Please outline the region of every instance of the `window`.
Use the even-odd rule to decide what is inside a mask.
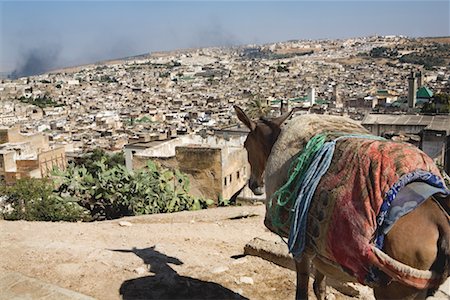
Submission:
[[[236,176],[237,179],[240,179],[240,171],[237,171]]]
[[[227,186],[227,177],[225,177],[224,180],[224,186]]]
[[[229,181],[231,184],[232,180],[232,174],[230,174],[229,177]]]

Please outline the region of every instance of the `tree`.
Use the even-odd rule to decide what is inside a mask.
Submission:
[[[430,102],[424,104],[422,110],[423,113],[450,113],[450,95],[446,93],[438,93],[433,96],[433,97],[430,101]]]
[[[271,111],[271,107],[262,101],[261,99],[255,97],[248,103],[247,108],[247,115],[251,118],[258,118],[263,116],[267,116],[270,112]]]

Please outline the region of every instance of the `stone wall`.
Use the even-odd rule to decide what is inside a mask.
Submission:
[[[14,168],[11,168],[11,166],[3,172],[0,173],[4,178],[7,184],[13,184],[17,179],[26,178],[42,178],[50,175],[51,170],[52,171],[53,167],[57,167],[61,169],[65,169],[67,165],[64,146],[39,153],[37,159],[18,159],[20,160],[8,159],[7,161],[9,164],[14,163]],[[0,159],[5,157],[3,154]]]
[[[222,190],[222,172],[221,149],[219,148],[195,147],[176,147],[176,158],[180,171],[190,174],[194,180],[190,182],[192,189],[198,191],[198,196],[216,201],[223,197]]]
[[[138,152],[129,157],[128,165],[132,165],[133,170],[140,169],[145,167],[148,160],[152,160],[166,168],[173,169],[178,169],[188,175],[190,182],[190,194],[200,197],[212,199],[217,202],[220,199],[229,199],[245,186],[248,178],[247,173],[250,169],[247,160],[247,154],[245,150],[242,146],[245,137],[239,136],[229,136],[226,138],[215,136],[209,136],[205,138],[194,135],[192,136],[184,136]]]
[[[244,187],[248,179],[248,174],[250,167],[247,160],[247,151],[243,148],[224,148],[222,152],[222,181],[223,199],[230,199],[233,195]]]
[[[40,170],[41,176],[44,177],[48,176],[55,166],[56,167],[62,170],[66,169],[67,163],[65,153],[65,148],[62,146],[47,151],[41,152],[38,156],[38,162]]]
[[[6,141],[2,141],[5,139],[5,130],[0,130],[0,144],[8,142],[11,143],[16,143],[27,142],[33,145],[33,148],[37,149],[38,153],[40,151],[47,150],[49,144],[48,137],[40,133],[33,134],[28,135],[20,133],[19,127],[14,127],[12,128],[6,129]]]
[[[0,153],[0,172],[14,172],[16,169],[15,158],[15,154],[17,154],[13,151],[10,151],[6,152]]]
[[[8,129],[0,129],[0,144],[3,144],[8,142]]]

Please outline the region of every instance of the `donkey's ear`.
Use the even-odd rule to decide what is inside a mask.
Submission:
[[[293,108],[291,111],[283,115],[273,119],[270,121],[279,127],[281,127],[281,126],[284,122],[286,120],[296,111],[296,108]]]
[[[242,122],[252,131],[256,128],[256,123],[251,120],[244,112],[241,108],[235,105],[234,108],[236,112],[238,119]]]

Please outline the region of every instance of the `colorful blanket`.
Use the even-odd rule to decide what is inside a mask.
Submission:
[[[431,158],[415,147],[409,144],[369,139],[360,139],[348,138],[336,142],[333,158],[328,169],[318,184],[310,203],[307,217],[306,236],[307,247],[313,249],[315,253],[333,262],[362,283],[369,283],[374,280],[372,268],[380,264],[380,258],[374,252],[373,248],[379,224],[383,224],[391,203],[400,189],[412,181],[423,181],[435,187],[435,182],[441,182],[439,172]],[[278,220],[278,224],[272,224],[281,235],[289,236],[293,204],[285,203],[283,209],[277,211],[277,216],[268,216],[272,220]],[[271,208],[278,206],[277,199],[271,198],[268,207],[272,209],[268,211],[269,215],[275,211]],[[381,238],[382,244],[383,229],[377,236]]]

